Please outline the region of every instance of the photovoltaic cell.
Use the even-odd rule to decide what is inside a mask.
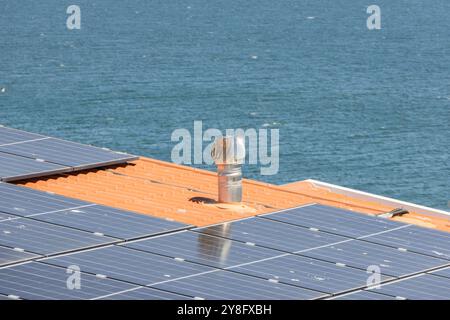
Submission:
[[[102,298],[101,300],[186,300],[190,299],[189,297],[160,290],[142,287],[135,290],[128,291],[116,294],[106,297]]]
[[[405,298],[411,300],[450,300],[450,279],[430,274],[423,274],[418,276],[401,280],[383,285],[381,285],[381,288],[376,290],[376,292],[397,297]]]
[[[41,300],[51,300],[60,299],[64,300],[81,299],[91,299],[121,291],[130,289],[136,286],[123,282],[99,277],[83,273],[81,275],[81,289],[70,289],[67,285],[67,280],[70,275],[67,271],[67,269],[43,264],[36,262],[31,262],[19,265],[0,269],[0,293],[7,295],[13,295],[24,299]]]
[[[0,247],[0,266],[8,265],[9,264],[16,263],[32,259],[37,258],[40,256],[38,255],[19,251],[4,247]]]
[[[196,231],[206,234],[210,234],[231,239],[255,244],[257,245],[290,252],[294,252],[334,243],[348,239],[344,237],[329,234],[278,222],[266,219],[256,218],[250,218],[244,220],[198,229]]]
[[[390,296],[379,293],[377,293],[377,290],[368,291],[364,290],[360,291],[359,291],[352,293],[351,293],[338,297],[337,297],[332,300],[395,300],[395,297]]]
[[[270,279],[291,285],[298,286],[331,294],[336,294],[342,292],[366,287],[368,275],[366,271],[344,266],[338,266],[333,263],[325,262],[309,258],[291,255],[281,257],[267,260],[251,264],[229,269],[234,271],[250,275],[261,277],[265,279]],[[389,278],[381,276],[381,282]]]
[[[134,238],[148,236],[182,229],[189,226],[176,222],[118,209],[99,205],[35,190],[6,183],[0,183],[0,211],[7,212],[18,216],[29,217],[36,220],[69,227],[94,233],[100,233],[109,236],[126,240]]]
[[[20,218],[12,220],[3,220],[0,224],[0,245],[12,248],[19,248],[29,252],[45,255],[55,254],[78,249],[86,248],[109,243],[117,242],[118,239],[107,237],[73,229],[50,224],[25,218]]]
[[[448,268],[443,269],[436,271],[431,272],[429,273],[437,276],[439,276],[446,277],[450,279],[450,267]]]
[[[118,152],[114,152],[109,150],[67,141],[26,132],[10,128],[0,127],[0,180],[5,181],[11,181],[66,172],[71,171],[117,164],[137,159],[138,157]]]
[[[80,207],[81,206],[89,205],[90,203],[53,194],[11,184],[7,183],[0,183],[0,211],[21,216],[26,216],[43,213]]]
[[[365,238],[365,240],[397,248],[404,248],[411,251],[437,257],[444,259],[450,260],[450,233],[411,225],[407,228],[400,229],[377,235]]]
[[[25,141],[40,139],[44,139],[47,137],[40,135],[31,133],[15,129],[9,128],[2,126],[0,126],[0,146],[2,146],[6,144],[17,143]]]
[[[213,270],[212,268],[192,263],[180,261],[171,258],[114,245],[108,247],[66,255],[58,257],[42,260],[42,262],[59,266],[66,268],[71,265],[76,265],[80,267],[83,272],[94,274],[101,274],[117,280],[121,280],[143,286]]]
[[[359,213],[343,209],[320,205],[309,205],[305,206],[286,210],[261,216],[259,217],[283,222],[299,226],[310,228],[316,228],[320,230],[344,236],[355,238],[372,234],[392,229],[403,225],[404,224],[390,220]]]
[[[99,205],[90,206],[44,214],[33,217],[38,220],[91,232],[101,233],[105,235],[126,240],[140,237],[149,236],[182,229],[189,226],[180,223],[166,220],[145,215],[113,208]]]
[[[162,283],[154,286],[156,288],[188,295],[195,298],[218,300],[243,299],[247,300],[282,299],[290,300],[305,299],[312,299],[326,296],[325,294],[310,290],[280,283],[276,283],[266,280],[228,271],[217,271],[183,279],[171,282]]]
[[[136,159],[137,157],[91,146],[53,138],[39,140],[4,146],[0,146],[0,151],[3,152],[33,159],[42,159],[49,162],[78,169],[90,168],[95,167],[120,163]]]
[[[56,164],[39,161],[10,154],[0,152],[0,180],[4,181],[8,181],[29,178],[45,175],[58,173],[65,172],[72,169],[67,167]]]
[[[358,240],[351,240],[347,242],[309,251],[301,254],[302,255],[335,263],[342,264],[367,270],[368,266],[375,266],[379,267],[382,274],[392,276],[404,276],[419,272],[425,271],[429,269],[446,265],[448,261],[406,251],[403,251],[393,248]]]
[[[260,247],[253,246],[230,240],[195,232],[186,231],[172,234],[124,244],[124,246],[148,252],[155,253],[171,257],[215,267],[222,268],[258,260],[279,255],[283,253],[282,252]]]

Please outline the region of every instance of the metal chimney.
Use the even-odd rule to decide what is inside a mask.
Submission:
[[[211,150],[211,155],[218,169],[218,201],[221,203],[237,203],[242,201],[242,165],[245,159],[245,144],[244,137],[238,136],[221,136],[216,138],[216,139]]]

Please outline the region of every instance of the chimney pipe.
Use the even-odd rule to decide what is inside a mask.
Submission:
[[[234,135],[235,136],[223,136],[217,137],[211,150],[211,155],[217,167],[218,173],[218,201],[221,203],[238,203],[242,201],[242,165],[245,159],[245,143],[243,137]]]

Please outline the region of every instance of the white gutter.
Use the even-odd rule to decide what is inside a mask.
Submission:
[[[374,202],[380,204],[397,208],[401,208],[421,214],[430,216],[443,218],[448,220],[450,217],[450,212],[419,205],[412,203],[399,200],[374,194],[361,191],[332,184],[312,179],[308,179],[304,181],[309,182],[318,187],[322,187],[327,189],[332,192],[348,196],[357,199],[365,200]]]

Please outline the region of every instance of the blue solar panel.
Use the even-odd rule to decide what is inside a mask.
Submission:
[[[336,294],[342,292],[367,287],[368,272],[345,266],[338,266],[333,263],[325,262],[314,259],[292,255],[287,255],[280,257],[238,267],[228,269],[238,272],[288,284],[298,286],[331,294]],[[380,280],[384,281],[389,278],[382,276]]]
[[[313,299],[328,296],[319,292],[280,283],[277,283],[262,279],[228,271],[216,271],[191,277],[187,277],[176,281],[162,283],[154,286],[156,288],[187,295],[199,299],[227,300],[231,299],[236,300],[247,300],[284,299],[288,300],[305,299]]]
[[[354,238],[369,235],[399,227],[405,224],[386,219],[353,212],[348,210],[316,204],[281,211],[260,216],[260,217],[309,228],[313,228],[324,231],[340,235]]]
[[[39,255],[34,254],[26,252],[19,251],[9,248],[4,247],[0,247],[0,266],[8,265],[9,264],[16,263],[40,257]]]
[[[209,271],[215,269],[192,263],[180,261],[171,258],[114,245],[108,247],[65,255],[64,256],[41,260],[43,262],[63,267],[67,267],[71,265],[76,265],[80,267],[81,271],[93,274],[101,274],[107,277],[125,281],[143,286],[169,280]]]
[[[0,224],[0,245],[11,248],[22,249],[29,252],[39,254],[48,255],[96,246],[109,243],[117,242],[117,239],[64,227],[54,225],[25,218],[17,218],[19,219],[3,220]]]
[[[358,291],[341,296],[335,298],[332,300],[395,300],[395,297],[390,296],[379,293],[378,294],[376,289],[371,291],[361,290],[363,291]]]
[[[21,216],[27,216],[62,210],[79,208],[81,206],[91,205],[90,203],[79,200],[56,195],[51,193],[39,191],[7,183],[0,183],[0,211]]]
[[[33,140],[40,139],[46,139],[47,137],[40,135],[27,132],[2,126],[0,126],[0,146],[13,143],[20,143],[20,142]]]
[[[104,149],[53,138],[48,139],[37,140],[10,145],[0,146],[0,152],[3,152],[33,159],[42,159],[49,162],[78,169],[82,169],[115,164],[137,159],[137,157]]]
[[[198,232],[209,234],[262,246],[289,252],[294,252],[339,242],[348,239],[344,237],[329,234],[309,229],[286,224],[270,220],[258,218],[247,219],[219,225],[197,229]]]
[[[34,216],[33,219],[91,232],[100,233],[109,236],[126,240],[155,235],[163,233],[185,229],[188,225],[132,212],[99,205],[93,205],[80,208],[66,210]]]
[[[449,268],[446,268],[436,271],[431,272],[429,273],[437,276],[440,276],[448,278],[450,278],[450,267],[447,267]]]
[[[138,157],[118,152],[114,152],[109,150],[53,138],[43,136],[5,127],[0,127],[0,180],[5,181],[11,181],[31,178],[77,170],[104,166],[122,163],[137,159]]]
[[[444,232],[438,230],[425,228],[411,225],[409,227],[365,238],[365,240],[397,248],[403,248],[411,251],[444,259],[450,260],[450,233]]]
[[[76,289],[67,285],[68,279],[73,273],[68,273],[66,268],[62,268],[43,264],[36,262],[30,262],[23,264],[0,269],[0,293],[6,295],[11,295],[19,298],[37,300],[49,300],[60,299],[64,300],[81,299],[88,299],[99,298],[114,293],[132,289],[134,285],[123,282],[82,273],[80,279],[81,289]]]
[[[371,290],[384,294],[411,300],[450,300],[450,279],[429,274],[423,274],[421,275],[382,285],[380,289],[375,289]]]
[[[190,297],[182,295],[172,293],[150,288],[142,287],[137,289],[123,292],[117,294],[113,294],[109,296],[103,298],[100,300],[186,300],[190,299]]]
[[[60,173],[65,172],[71,170],[70,168],[56,164],[45,162],[38,160],[27,158],[1,152],[0,153],[0,180],[5,181],[9,181],[30,178],[52,174]]]
[[[282,252],[264,248],[253,246],[230,240],[195,232],[186,231],[177,233],[161,236],[129,243],[124,245],[128,247],[148,252],[154,253],[198,263],[214,267],[222,268],[258,260],[279,255],[283,253]]]
[[[370,266],[378,266],[382,274],[393,276],[404,276],[442,266],[448,263],[448,261],[406,251],[358,240],[351,240],[347,242],[302,253],[302,255],[331,262],[359,268],[365,270]]]

